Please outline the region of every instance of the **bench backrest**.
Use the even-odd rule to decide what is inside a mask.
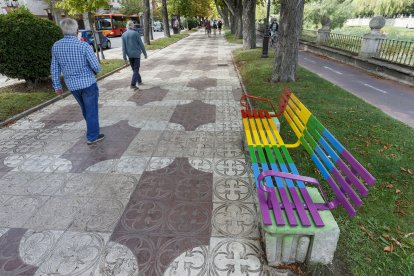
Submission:
[[[374,186],[375,179],[349,152],[316,118],[299,100],[293,93],[285,94],[281,97],[284,102],[288,96],[287,104],[283,114],[289,124],[299,140],[309,154],[312,160],[323,176],[336,196],[334,204],[342,204],[351,218],[357,213],[353,205],[359,207],[362,203],[360,196],[365,196],[369,193],[366,185]]]

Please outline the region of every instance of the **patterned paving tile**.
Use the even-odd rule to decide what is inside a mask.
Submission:
[[[0,205],[0,227],[21,228],[30,217],[50,198],[46,196],[11,196]]]
[[[99,262],[104,251],[105,245],[108,239],[108,235],[104,234],[89,232],[84,233],[70,232],[65,232],[59,240],[48,259],[40,265],[36,275],[72,275],[70,276],[90,275],[94,272]]]
[[[214,193],[213,202],[234,202],[253,203],[253,195],[254,191],[253,184],[251,183],[249,178],[225,177],[214,177],[214,186],[213,191]]]
[[[138,105],[144,105],[151,102],[158,101],[162,101],[167,94],[168,90],[162,88],[158,86],[159,87],[153,87],[149,89],[141,90],[137,93],[133,94],[128,100],[134,102]]]
[[[263,270],[263,266],[264,260],[262,259],[263,253],[260,245],[258,241],[238,239],[232,239],[212,238],[210,245],[211,250],[210,253],[211,262],[210,275],[218,276],[219,275],[264,275]]]
[[[209,123],[215,122],[215,112],[216,108],[214,105],[206,104],[198,100],[196,100],[189,104],[185,105],[181,105],[177,106],[169,122],[177,123],[183,125],[187,131],[195,130],[198,126]]]
[[[195,88],[201,91],[209,87],[215,87],[217,84],[217,79],[202,77],[199,78],[190,80],[187,86],[190,87]]]
[[[138,134],[140,130],[132,127],[125,121],[122,121],[112,126],[103,128],[100,131],[105,134],[105,139],[99,143],[89,146],[85,142],[84,140],[80,140],[70,149],[61,156],[63,158],[72,162],[71,172],[81,172],[93,165],[99,162],[107,160],[120,158],[136,135]]]
[[[13,228],[1,236],[0,237],[0,275],[25,275],[29,276],[34,274],[37,271],[38,267],[30,265],[25,264],[21,258],[19,253],[19,249],[20,243],[27,229],[17,228]]]
[[[44,117],[39,121],[44,122],[45,128],[53,128],[60,125],[64,123],[69,123],[82,121],[83,120],[83,116],[80,107],[76,104],[72,104],[74,105],[70,105],[64,106],[59,109],[51,114]]]

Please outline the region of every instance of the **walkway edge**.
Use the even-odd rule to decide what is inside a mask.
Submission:
[[[54,103],[60,100],[65,98],[71,94],[68,90],[62,94],[51,99],[38,105],[31,108],[13,116],[1,122],[0,123],[0,128],[2,128],[8,125],[13,123],[18,120],[25,117]],[[97,78],[97,82],[123,69],[128,67],[130,65],[122,65],[122,66],[112,71],[108,72],[108,73]]]
[[[231,53],[231,54],[233,65],[235,68],[239,81],[239,82],[241,86],[243,95],[248,95],[247,92],[247,90],[243,82],[243,80],[241,74],[234,58],[233,52],[234,50]],[[249,109],[252,109],[252,105],[249,98],[246,98],[247,104],[248,102]]]

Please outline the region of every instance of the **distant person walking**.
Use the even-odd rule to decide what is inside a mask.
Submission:
[[[218,28],[216,20],[213,21],[213,27],[212,25],[214,35],[216,35],[217,29]]]
[[[219,36],[221,34],[222,26],[223,24],[221,20],[219,20],[217,24],[219,33]]]
[[[207,32],[208,37],[210,37],[211,33],[211,24],[209,20],[206,20],[205,24],[205,28]]]
[[[74,19],[66,18],[60,21],[60,27],[65,37],[54,43],[52,50],[52,54],[51,71],[53,86],[57,95],[63,94],[60,77],[63,73],[65,83],[68,88],[79,104],[87,126],[86,136],[88,145],[96,143],[104,138],[104,134],[100,134],[98,111],[98,104],[99,90],[96,81],[96,75],[101,69],[98,60],[89,44],[81,41],[77,38],[78,28],[78,24]]]
[[[143,84],[141,76],[139,72],[140,66],[140,62],[141,54],[142,52],[147,59],[147,54],[144,45],[138,32],[134,30],[134,24],[131,20],[127,22],[127,31],[122,34],[122,41],[123,59],[127,65],[127,56],[133,72],[130,87],[131,89],[138,90],[137,82],[139,85]]]

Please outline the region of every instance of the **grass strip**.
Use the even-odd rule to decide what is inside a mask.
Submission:
[[[25,84],[20,84],[14,85],[0,89],[0,122],[1,122],[13,116],[49,100],[55,97],[56,95],[49,81],[49,82],[43,84],[33,90],[28,91]],[[98,77],[106,74],[110,72],[123,66],[124,65],[124,61],[120,59],[110,59],[102,61],[102,69],[98,76]]]
[[[230,30],[225,30],[225,31],[224,35],[226,39],[229,43],[242,44],[243,44],[243,39],[241,39],[237,38],[234,34],[232,34]]]
[[[189,36],[191,32],[193,32],[197,31],[197,29],[193,29],[189,31],[183,31],[180,33],[171,35],[171,37],[165,37],[161,38],[151,41],[151,44],[149,45],[145,45],[146,50],[151,50],[162,49],[166,47],[179,41],[180,40]]]
[[[311,111],[378,180],[365,199],[362,207],[357,209],[358,215],[353,219],[349,219],[345,212],[339,208],[333,212],[341,231],[336,257],[341,267],[312,267],[307,269],[310,274],[319,274],[324,270],[331,274],[342,275],[350,272],[356,275],[414,275],[414,146],[414,130],[384,113],[380,110],[337,86],[302,68],[298,69],[298,81],[293,83],[269,83],[275,54],[271,53],[268,59],[260,58],[262,49],[248,50],[239,49],[234,52],[235,60],[249,94],[267,98],[277,103],[283,87],[287,85]],[[302,148],[289,150],[301,174],[320,178],[313,164]],[[293,138],[284,121],[282,120],[282,135]],[[258,103],[258,106],[269,108]]]

